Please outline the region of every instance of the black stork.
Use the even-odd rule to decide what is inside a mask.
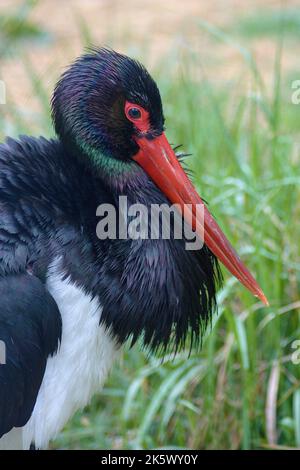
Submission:
[[[103,383],[122,344],[129,339],[134,344],[139,337],[149,350],[183,347],[187,339],[197,343],[215,307],[215,295],[219,277],[218,258],[241,283],[266,304],[266,298],[257,283],[243,264],[206,208],[204,215],[204,244],[201,250],[186,250],[184,239],[150,239],[98,238],[96,232],[98,206],[104,203],[119,209],[119,195],[125,195],[131,203],[190,205],[184,217],[190,226],[197,227],[196,205],[203,203],[181,166],[164,133],[164,121],[161,98],[156,83],[140,63],[112,50],[103,48],[90,50],[74,62],[56,85],[52,102],[53,120],[57,138],[52,140],[24,136],[16,140],[8,138],[0,147],[0,340],[5,346],[5,363],[0,366],[0,446],[8,448],[45,448],[76,410],[86,405]]]

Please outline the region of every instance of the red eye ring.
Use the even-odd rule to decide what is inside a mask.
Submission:
[[[139,105],[126,101],[125,106],[125,114],[128,120],[132,122],[137,129],[141,132],[148,132],[150,129],[149,116],[149,112]]]

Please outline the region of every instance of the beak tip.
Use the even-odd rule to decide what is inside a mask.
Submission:
[[[263,292],[263,291],[260,290],[255,296],[259,298],[265,306],[269,306],[270,305],[267,298]]]

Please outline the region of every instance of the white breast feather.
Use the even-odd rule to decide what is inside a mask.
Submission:
[[[58,258],[49,269],[47,280],[47,288],[56,301],[62,317],[62,339],[58,353],[53,357],[48,359],[45,373],[32,416],[23,430],[23,436],[24,448],[28,448],[31,442],[35,442],[36,448],[44,448],[48,446],[49,441],[59,432],[75,411],[83,407],[88,403],[95,392],[99,391],[111,367],[118,348],[106,329],[99,322],[102,310],[98,300],[88,295],[68,279],[62,279]]]

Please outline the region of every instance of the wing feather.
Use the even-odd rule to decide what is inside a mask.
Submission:
[[[43,377],[48,357],[56,352],[61,338],[61,317],[56,303],[42,282],[36,277],[27,273],[22,274],[10,275],[0,278],[0,339],[5,347],[5,363],[0,365],[0,437],[8,432],[14,427],[20,427],[25,425],[31,415]]]

